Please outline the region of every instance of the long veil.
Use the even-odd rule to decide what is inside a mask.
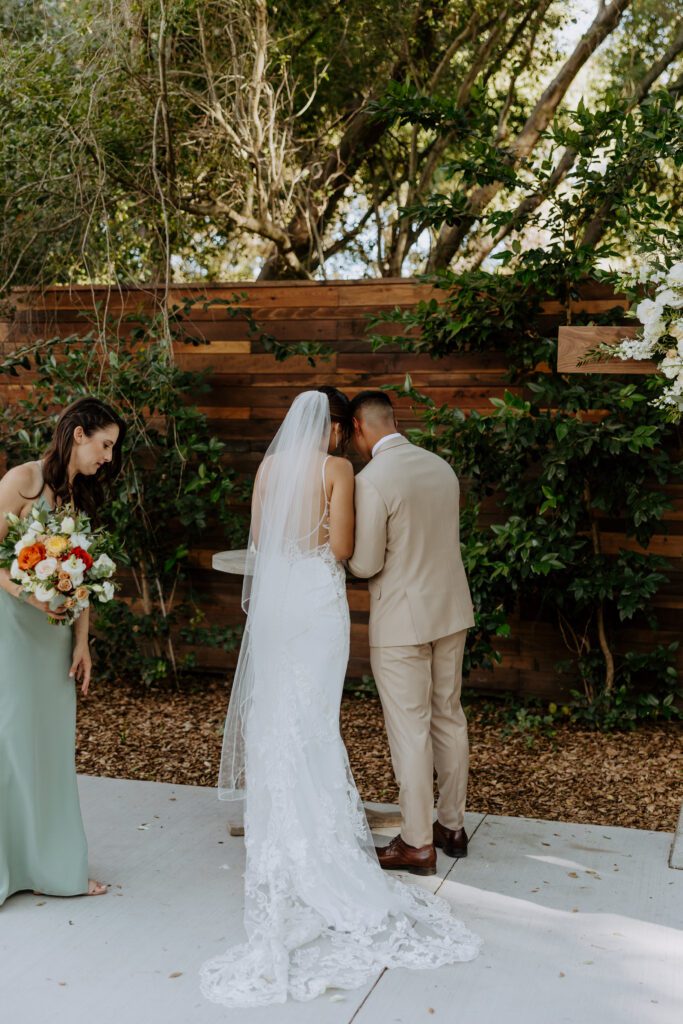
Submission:
[[[242,605],[247,617],[227,715],[219,775],[218,794],[221,800],[243,799],[246,781],[245,738],[249,712],[257,680],[267,682],[278,678],[277,664],[273,664],[287,639],[282,632],[291,627],[284,601],[288,590],[288,577],[294,562],[309,555],[318,548],[321,521],[322,465],[328,450],[330,432],[329,400],[323,392],[307,391],[296,397],[262,461],[254,485],[248,553],[243,586]]]

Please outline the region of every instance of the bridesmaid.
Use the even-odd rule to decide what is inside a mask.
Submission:
[[[76,680],[85,696],[88,692],[91,664],[88,642],[89,614],[87,609],[72,627],[48,622],[49,607],[32,596],[27,602],[18,599],[19,589],[6,570],[0,570],[0,809],[0,905],[14,892],[29,890],[55,896],[102,895],[108,887],[88,877],[87,846],[80,810],[75,765]],[[77,509],[95,519],[120,468],[125,425],[117,412],[95,397],[82,397],[65,409],[58,421],[51,444],[42,460],[15,466],[0,481],[0,539],[7,534],[6,512],[24,517],[37,501],[52,507],[73,501]]]

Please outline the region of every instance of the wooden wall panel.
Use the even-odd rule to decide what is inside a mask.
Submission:
[[[507,363],[503,352],[465,353],[435,361],[425,354],[410,355],[391,344],[374,353],[368,341],[368,316],[407,306],[444,294],[416,281],[402,279],[352,282],[242,282],[172,287],[167,296],[162,289],[89,287],[53,288],[41,293],[25,288],[14,293],[16,310],[12,320],[0,321],[0,356],[35,338],[84,334],[102,324],[105,317],[124,336],[136,327],[135,316],[157,311],[165,301],[172,307],[191,299],[196,302],[183,328],[201,344],[177,343],[175,356],[183,369],[207,371],[212,389],[197,399],[216,433],[227,445],[230,462],[239,473],[253,473],[293,397],[303,389],[330,383],[352,395],[367,387],[402,383],[408,372],[416,388],[438,401],[483,413],[491,409],[490,399],[505,392]],[[566,695],[568,684],[554,669],[555,662],[565,654],[554,623],[528,615],[512,619],[513,635],[501,643],[504,661],[491,672],[477,670],[468,682],[491,691],[509,690],[552,697]],[[680,636],[683,602],[683,484],[669,490],[674,507],[650,549],[671,559],[671,579],[654,601],[663,626],[656,639],[666,643]],[[221,625],[240,621],[241,580],[212,572],[210,555],[225,544],[219,534],[212,534],[192,553],[193,583],[209,596],[213,616]],[[220,305],[204,308],[205,299],[229,300],[237,294],[264,331],[285,343],[308,341],[327,342],[334,354],[313,367],[299,355],[278,363],[249,332],[245,318],[234,318]],[[356,584],[348,588],[352,615],[352,651],[349,673],[353,678],[369,673],[366,627],[368,596],[364,585]],[[600,283],[586,283],[571,312],[601,313],[625,302]],[[31,388],[29,374],[16,379],[0,378],[0,401],[15,402]],[[638,546],[619,532],[619,523],[609,523],[604,538],[607,552]],[[622,641],[644,650],[656,638],[643,626],[623,632]],[[556,330],[563,311],[557,301],[544,304],[542,318],[545,329]],[[418,422],[406,398],[396,401],[400,426],[406,428]],[[572,358],[586,347],[585,329],[569,328]],[[225,666],[225,657],[219,651],[200,652],[206,669]],[[485,522],[494,522],[499,515],[492,498],[482,506]],[[400,332],[396,325],[384,324],[378,329],[389,338]]]

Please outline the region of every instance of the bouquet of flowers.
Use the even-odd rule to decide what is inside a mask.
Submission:
[[[9,526],[8,534],[0,544],[0,567],[8,569],[12,580],[20,585],[24,599],[33,595],[52,610],[65,612],[62,618],[49,621],[72,625],[93,599],[103,603],[111,601],[115,593],[115,584],[110,580],[117,567],[106,551],[110,541],[103,530],[93,531],[88,517],[67,505],[53,510],[39,501],[33,507],[29,516],[22,518],[10,513],[6,515]]]
[[[615,346],[603,345],[588,355],[597,357],[644,360],[653,360],[667,381],[651,403],[662,409],[669,420],[677,423],[683,416],[683,261],[676,262],[668,268],[653,256],[641,258],[634,270],[621,276],[621,284],[628,290],[641,286],[649,293],[648,297],[642,298],[632,313],[644,326],[635,339],[623,339]]]

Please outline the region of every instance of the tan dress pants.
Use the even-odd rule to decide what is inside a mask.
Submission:
[[[393,766],[399,787],[399,802],[402,818],[401,836],[406,843],[415,847],[431,844],[434,801],[433,779],[436,768],[438,788],[437,818],[447,829],[463,828],[468,774],[469,750],[466,718],[461,705],[462,665],[467,629],[431,642],[414,646],[370,647],[371,665],[383,708]]]

